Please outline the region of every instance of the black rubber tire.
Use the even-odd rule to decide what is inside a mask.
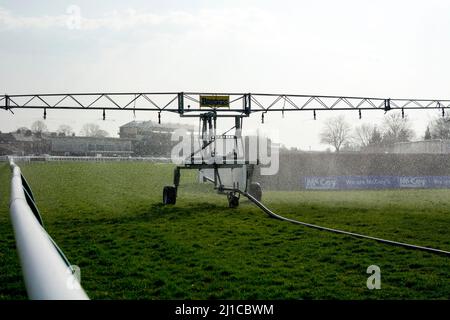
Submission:
[[[228,193],[228,200],[229,208],[235,208],[239,206],[239,197],[235,195],[230,193],[229,195]]]
[[[256,200],[261,201],[262,197],[262,189],[260,184],[255,182],[256,183],[251,183],[250,188],[249,186],[249,191],[248,193],[253,196]]]
[[[175,204],[176,202],[176,188],[172,186],[165,186],[163,190],[163,204],[166,205],[171,204]]]

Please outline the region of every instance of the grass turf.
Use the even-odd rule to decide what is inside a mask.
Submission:
[[[184,171],[176,206],[161,206],[162,187],[172,182],[172,165],[141,163],[33,163],[19,165],[31,185],[48,231],[72,262],[81,268],[82,285],[92,299],[381,299],[450,299],[450,266],[448,257],[391,246],[365,240],[314,230],[269,218],[248,201],[241,200],[240,208],[228,209],[226,197],[215,194],[209,185],[196,184],[195,171]],[[304,221],[395,240],[450,250],[449,226],[450,190],[391,190],[387,191],[295,192],[266,192],[263,196],[264,202],[277,213]],[[0,165],[0,299],[19,299],[26,298],[8,212],[10,174],[8,165]],[[373,263],[381,268],[381,290],[368,290],[366,268]]]

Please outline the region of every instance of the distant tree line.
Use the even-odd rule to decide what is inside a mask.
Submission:
[[[320,139],[321,143],[332,146],[336,152],[343,151],[363,151],[377,148],[381,148],[399,142],[405,142],[412,141],[416,136],[409,118],[398,113],[391,113],[386,116],[380,126],[368,123],[364,123],[353,128],[343,116],[329,118],[325,123],[320,133]],[[450,139],[450,115],[444,117],[435,119],[430,121],[424,133],[420,138],[425,140],[438,139]]]
[[[105,137],[109,136],[109,133],[101,128],[100,126],[94,123],[87,123],[83,125],[83,126],[80,132],[80,136],[93,137]],[[33,122],[30,129],[26,127],[17,128],[17,132],[21,132],[26,135],[32,135],[30,134],[41,135],[49,132],[47,125],[43,121],[40,120]],[[57,136],[75,136],[75,132],[71,126],[66,124],[61,124],[56,131]]]
[[[84,124],[80,133],[82,136],[93,137],[106,137],[109,135],[108,132],[100,128],[100,126],[96,124],[92,123],[86,123],[88,124]]]

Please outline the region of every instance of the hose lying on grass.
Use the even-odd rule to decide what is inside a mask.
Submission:
[[[281,220],[287,221],[292,223],[325,231],[327,231],[356,237],[373,240],[383,243],[399,246],[411,249],[420,250],[428,252],[450,256],[450,252],[438,249],[426,247],[400,242],[389,240],[356,233],[335,229],[321,226],[313,224],[307,223],[284,217],[275,213],[268,208],[263,204],[247,192],[239,192],[243,195],[256,205],[267,214],[272,217]]]

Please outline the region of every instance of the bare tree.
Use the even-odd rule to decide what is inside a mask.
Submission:
[[[429,123],[429,126],[428,126],[430,133],[432,139],[450,139],[450,116],[447,115],[446,117],[442,118],[437,118]]]
[[[411,127],[411,125],[406,115],[405,117],[398,113],[391,113],[384,118],[383,125],[383,142],[387,144],[398,142],[404,142],[409,141],[414,138],[414,132]]]
[[[80,134],[83,136],[94,137],[106,137],[109,135],[106,131],[101,129],[99,125],[92,123],[88,123],[84,125],[83,126]]]
[[[423,139],[426,140],[431,140],[432,138],[431,131],[429,126],[427,126]]]
[[[71,126],[63,124],[62,126],[61,124],[57,130],[57,133],[61,135],[68,136],[72,135],[73,131],[74,132]]]
[[[43,121],[39,120],[38,120],[34,122],[31,127],[32,132],[37,133],[49,132],[47,126]]]
[[[21,127],[16,130],[16,131],[18,134],[22,134],[26,136],[30,136],[32,135],[32,131],[29,128],[25,127]]]
[[[369,142],[370,145],[378,145],[382,144],[383,139],[382,134],[377,127],[378,126],[374,126],[374,128],[373,128]]]
[[[360,148],[364,148],[368,146],[371,142],[371,140],[375,126],[370,124],[365,123],[355,128],[353,136],[353,139],[355,142]]]
[[[28,131],[32,131],[28,128],[26,127],[19,127],[21,128],[17,128],[16,132],[19,133],[24,133]]]
[[[344,144],[350,140],[350,134],[351,128],[349,124],[348,124],[343,116],[339,116],[334,118],[330,118],[326,121],[323,129],[320,134],[321,143],[327,144],[333,146],[338,153]]]

